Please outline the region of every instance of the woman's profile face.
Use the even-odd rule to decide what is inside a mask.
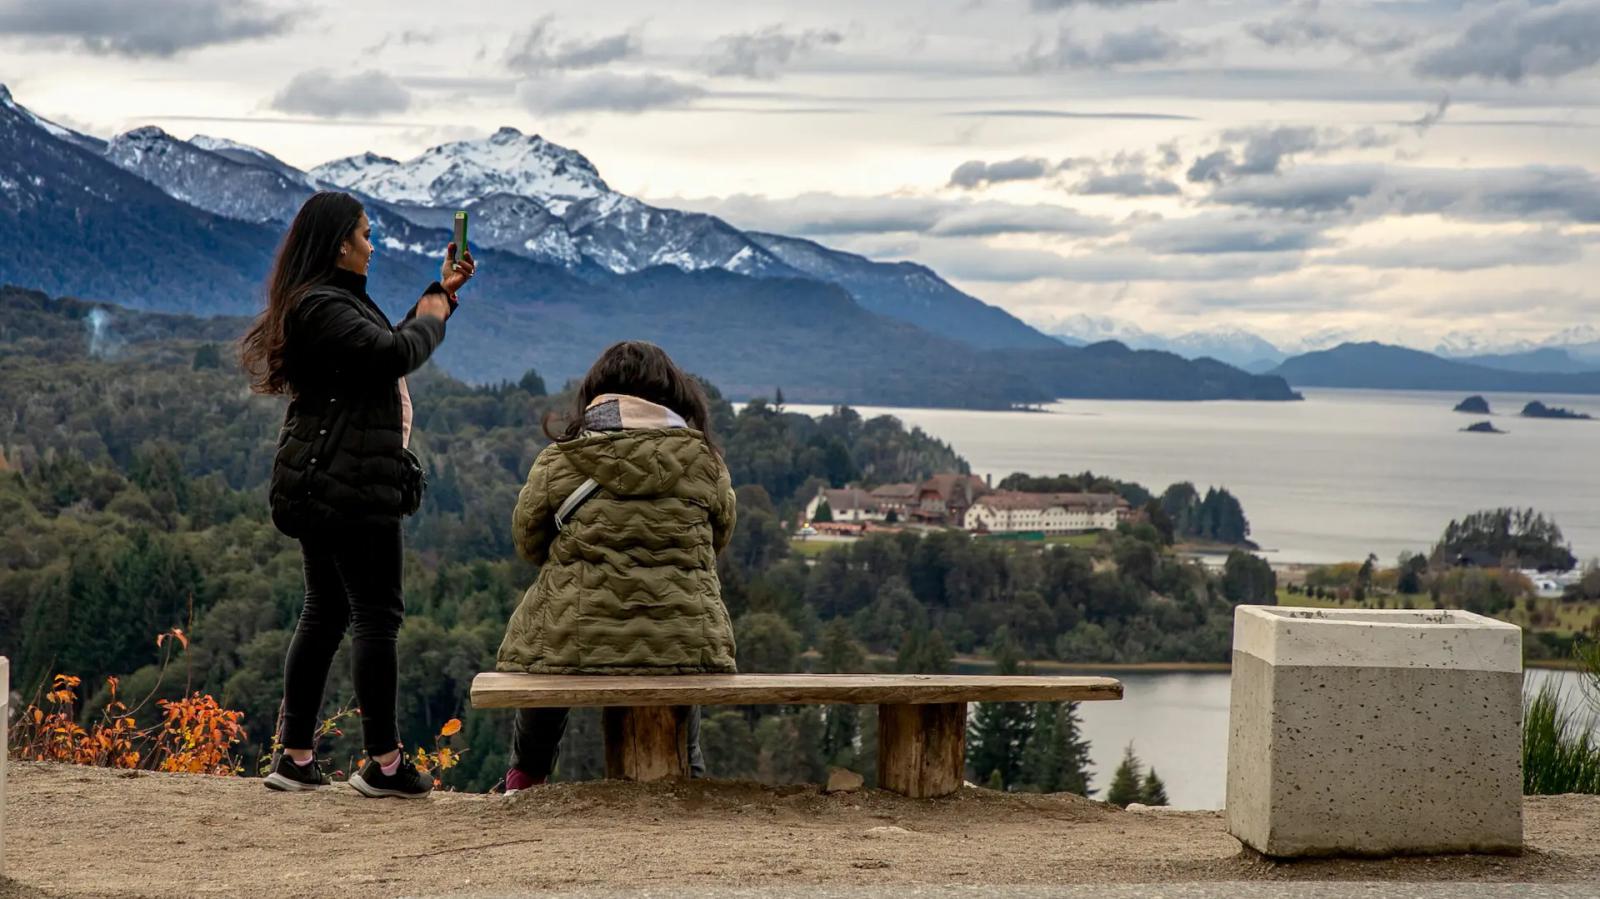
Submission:
[[[351,235],[342,242],[338,264],[340,268],[362,275],[366,275],[374,249],[371,239],[371,226],[366,214],[362,212]]]

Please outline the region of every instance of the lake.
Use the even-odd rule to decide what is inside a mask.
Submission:
[[[1230,681],[1227,673],[1143,673],[1119,671],[1105,673],[1124,682],[1125,698],[1119,702],[1085,702],[1079,706],[1093,761],[1091,786],[1102,800],[1126,746],[1131,740],[1136,754],[1145,764],[1153,766],[1165,784],[1173,808],[1216,809],[1224,806]],[[1582,702],[1577,672],[1530,670],[1525,677],[1529,689],[1536,689],[1546,678],[1554,678],[1572,706]]]
[[[1391,565],[1402,550],[1427,552],[1450,521],[1477,510],[1505,506],[1533,507],[1554,518],[1583,560],[1600,554],[1600,483],[1593,466],[1600,453],[1600,422],[1524,419],[1515,414],[1532,398],[1600,416],[1600,396],[1486,394],[1503,435],[1460,433],[1462,427],[1485,418],[1450,411],[1465,393],[1306,389],[1304,402],[1282,403],[1227,401],[1198,403],[1074,400],[1048,405],[1042,413],[857,407],[863,415],[891,414],[950,443],[980,475],[1079,473],[1086,470],[1140,483],[1158,492],[1178,480],[1227,488],[1240,499],[1258,542],[1270,561],[1321,563],[1363,559],[1370,552]],[[826,407],[790,406],[790,410],[821,415]]]

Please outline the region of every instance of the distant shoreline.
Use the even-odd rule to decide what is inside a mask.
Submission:
[[[1024,661],[1023,666],[1036,674],[1073,674],[1118,672],[1160,674],[1199,673],[1231,673],[1231,662],[1175,662],[1107,663],[1064,662],[1054,660]],[[1559,670],[1578,670],[1580,666],[1574,659],[1531,659],[1524,662],[1524,669]],[[959,656],[952,660],[952,668],[968,667],[988,669],[993,667],[993,661],[983,657]],[[893,657],[882,656],[887,661]]]

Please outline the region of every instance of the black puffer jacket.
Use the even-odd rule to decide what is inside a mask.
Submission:
[[[422,366],[445,336],[445,322],[431,316],[417,316],[415,307],[397,328],[365,293],[366,277],[339,270],[331,281],[308,294],[290,314],[286,326],[287,351],[286,366],[292,394],[275,457],[269,492],[273,522],[286,536],[297,537],[365,523],[398,520],[402,513],[401,488],[403,470],[402,411],[398,379]],[[425,293],[445,293],[436,282]]]

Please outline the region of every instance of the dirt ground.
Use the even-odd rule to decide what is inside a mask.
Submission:
[[[13,764],[10,774],[5,840],[8,881],[0,880],[0,899],[49,897],[247,896],[251,899],[315,895],[366,897],[568,890],[589,887],[692,890],[698,886],[1129,883],[1134,882],[1280,880],[1600,882],[1600,797],[1538,797],[1526,802],[1527,852],[1519,857],[1461,857],[1273,863],[1246,852],[1225,832],[1221,814],[1206,812],[1126,812],[1078,797],[1011,795],[970,788],[947,800],[915,801],[880,792],[823,796],[814,788],[776,788],[729,782],[601,783],[549,786],[510,798],[444,793],[425,801],[365,800],[342,784],[316,794],[273,794],[257,780],[116,772],[58,765]]]

